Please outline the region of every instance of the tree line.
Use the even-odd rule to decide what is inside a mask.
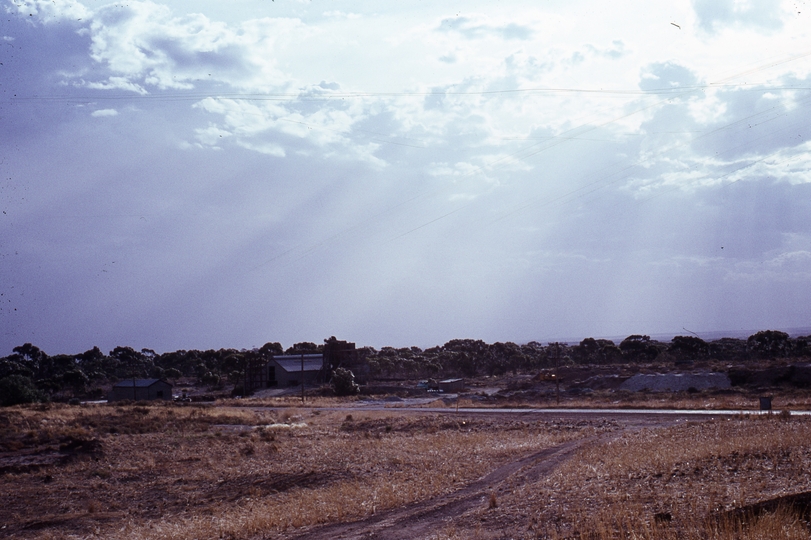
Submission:
[[[558,362],[564,365],[594,365],[640,363],[663,363],[686,364],[703,360],[740,361],[811,356],[811,336],[793,338],[781,331],[767,330],[755,333],[747,339],[724,338],[708,342],[696,336],[676,336],[669,342],[661,342],[644,335],[630,335],[618,344],[610,340],[587,338],[576,344],[543,344],[534,341],[521,345],[510,342],[488,344],[481,340],[455,339],[440,346],[426,348],[361,347],[358,351],[359,360],[368,364],[371,377],[375,379],[499,375],[551,368]],[[15,347],[11,355],[0,359],[0,405],[36,401],[59,400],[78,397],[94,399],[103,397],[102,387],[127,378],[155,378],[173,380],[185,377],[214,388],[222,388],[227,384],[239,387],[249,361],[268,361],[273,355],[322,352],[323,344],[302,341],[285,350],[279,342],[270,342],[257,349],[179,350],[160,354],[150,349],[135,350],[131,347],[119,346],[106,354],[96,347],[82,353],[49,355],[31,343]]]

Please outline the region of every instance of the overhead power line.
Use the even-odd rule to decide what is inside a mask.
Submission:
[[[243,101],[325,101],[370,98],[401,97],[427,97],[436,96],[481,97],[515,95],[592,94],[619,96],[672,95],[681,95],[687,92],[723,88],[748,88],[759,91],[768,90],[811,90],[811,86],[791,85],[767,86],[742,83],[740,84],[714,84],[660,88],[644,90],[621,90],[577,88],[537,88],[478,91],[462,91],[386,92],[346,92],[312,93],[308,91],[294,92],[245,93],[233,92],[193,92],[141,94],[137,93],[109,95],[99,94],[13,96],[7,99],[13,102],[76,102],[99,101],[192,101],[210,98]]]

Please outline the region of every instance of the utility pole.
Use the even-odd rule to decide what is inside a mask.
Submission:
[[[556,393],[556,399],[558,406],[560,403],[560,388],[559,365],[559,343],[556,341],[555,346],[556,353],[555,356],[556,363],[555,367]]]

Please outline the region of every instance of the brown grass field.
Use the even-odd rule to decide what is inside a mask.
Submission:
[[[42,405],[0,409],[0,537],[13,538],[257,539],[264,538],[570,538],[587,539],[810,538],[808,503],[785,498],[784,503],[745,508],[756,503],[811,490],[811,419],[784,414],[698,419],[647,417],[483,414],[447,412],[335,410],[304,408],[265,409],[247,399],[239,405]],[[352,405],[345,400],[328,399],[319,405]]]

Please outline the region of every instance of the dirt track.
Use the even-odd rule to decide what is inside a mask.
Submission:
[[[403,508],[387,511],[360,521],[328,525],[300,532],[289,538],[300,539],[356,539],[365,538],[388,539],[422,538],[434,531],[440,526],[472,509],[487,506],[489,494],[498,492],[499,486],[512,477],[529,481],[536,480],[549,472],[565,460],[588,439],[572,441],[538,452],[500,467],[484,477],[453,493]]]
[[[616,422],[618,429],[594,436],[567,442],[526,456],[501,466],[480,479],[454,492],[415,504],[386,511],[358,521],[325,525],[304,530],[300,529],[281,538],[292,540],[370,539],[395,540],[429,538],[441,528],[450,524],[473,510],[488,508],[490,495],[497,493],[509,484],[537,482],[571,457],[580,448],[587,444],[604,441],[618,436],[624,431],[656,426],[660,427],[682,421],[687,417],[671,417],[654,414],[646,415],[613,415],[589,414],[577,415],[579,420]],[[526,413],[521,413],[527,416],[548,418],[553,415]],[[403,412],[419,412],[412,409],[402,409]],[[567,413],[556,416],[572,418]],[[516,413],[504,413],[505,417]]]

